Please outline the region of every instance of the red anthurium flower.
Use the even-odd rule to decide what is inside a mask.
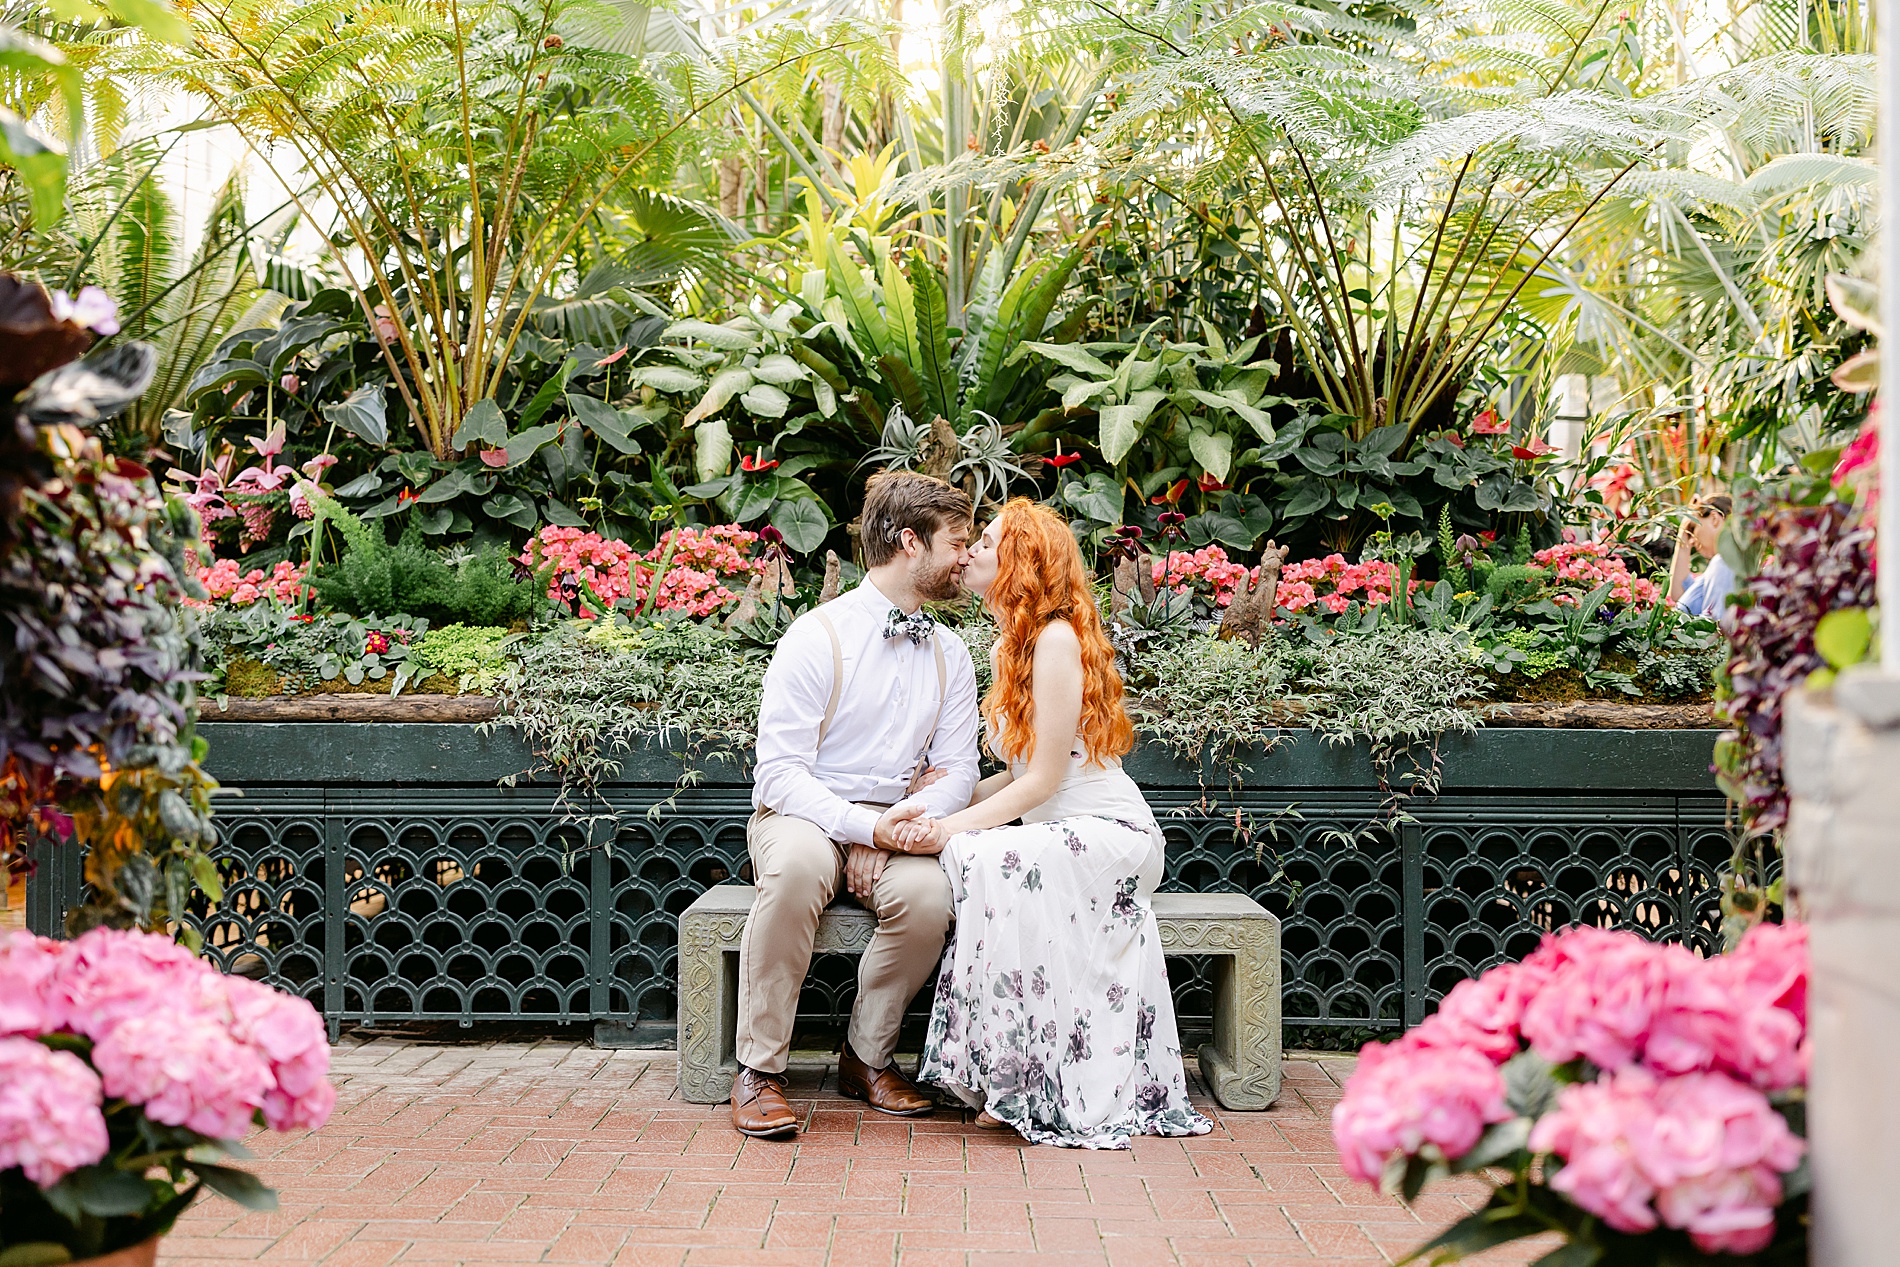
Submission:
[[[601,359],[596,366],[604,366],[612,364],[624,358],[627,354],[629,349],[624,345],[611,354]]]
[[[507,466],[509,458],[505,448],[499,448],[489,449],[485,448],[478,451],[478,455],[483,464],[492,468],[502,468]]]
[[[1210,473],[1204,471],[1197,481],[1198,488],[1203,492],[1221,491],[1231,488],[1229,484],[1217,481]]]
[[[1509,434],[1510,424],[1499,419],[1495,409],[1487,409],[1474,418],[1471,427],[1474,434],[1487,435]]]
[[[1081,460],[1082,456],[1080,453],[1071,452],[1066,454],[1059,452],[1053,455],[1043,458],[1043,462],[1047,465],[1059,468],[1065,467]]]
[[[1531,460],[1548,456],[1557,453],[1557,449],[1538,437],[1532,437],[1527,445],[1513,445],[1512,450],[1513,456],[1522,460]]]
[[[397,498],[399,507],[418,500],[420,495],[407,488],[403,488],[398,494]]]
[[[1497,539],[1497,532],[1494,530],[1483,530],[1478,533],[1479,538],[1487,543],[1495,543]]]
[[[1151,503],[1156,505],[1165,504],[1171,505],[1177,503],[1182,495],[1187,491],[1190,481],[1183,479],[1178,481],[1162,493],[1150,499]]]
[[[780,464],[777,460],[767,460],[763,458],[763,451],[761,450],[755,455],[742,457],[741,464],[742,471],[749,473],[756,473],[768,471]]]

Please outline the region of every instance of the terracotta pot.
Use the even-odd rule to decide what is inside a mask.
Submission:
[[[157,1253],[160,1237],[155,1236],[140,1244],[96,1257],[76,1261],[69,1267],[155,1267]]]

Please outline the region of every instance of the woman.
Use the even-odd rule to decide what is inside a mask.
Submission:
[[[1680,528],[1671,562],[1668,600],[1689,615],[1719,620],[1734,585],[1734,574],[1720,556],[1718,547],[1721,529],[1732,510],[1732,500],[1726,496],[1712,496],[1695,502],[1692,515]],[[1709,566],[1703,573],[1690,575],[1692,554],[1699,554],[1711,560]]]
[[[969,807],[940,820],[900,824],[900,845],[914,852],[940,851],[957,907],[955,933],[945,955],[919,1075],[983,1111],[979,1125],[1012,1127],[1029,1141],[1088,1148],[1126,1148],[1131,1134],[1204,1134],[1212,1125],[1190,1106],[1156,921],[1148,901],[1163,873],[1163,835],[1119,757],[1132,746],[1133,730],[1121,703],[1122,687],[1078,547],[1065,521],[1044,507],[1017,498],[985,530],[962,576],[996,619],[992,687],[983,704],[990,747],[1008,768],[980,782]]]

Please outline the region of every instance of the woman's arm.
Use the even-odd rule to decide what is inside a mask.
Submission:
[[[1011,822],[1051,797],[1067,774],[1080,722],[1082,707],[1083,679],[1079,642],[1071,625],[1060,620],[1045,627],[1037,639],[1032,666],[1035,747],[1026,769],[1019,777],[997,776],[1008,780],[967,808],[940,820],[946,835],[998,826]]]
[[[970,802],[973,805],[989,798],[1011,784],[1013,776],[1007,769],[986,777],[979,781]]]
[[[1666,602],[1676,604],[1682,597],[1690,575],[1695,527],[1694,521],[1685,521],[1679,531],[1675,544],[1670,567],[1669,588]]]

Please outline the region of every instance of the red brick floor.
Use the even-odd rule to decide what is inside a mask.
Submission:
[[[1135,1267],[1385,1263],[1398,1259],[1482,1191],[1474,1182],[1426,1195],[1412,1211],[1344,1179],[1335,1161],[1326,1121],[1351,1057],[1290,1056],[1282,1101],[1265,1114],[1222,1113],[1203,1095],[1196,1099],[1218,1122],[1214,1134],[1189,1140],[1138,1139],[1131,1152],[1093,1153],[1026,1146],[1013,1135],[978,1131],[961,1112],[911,1122],[883,1118],[837,1096],[830,1069],[795,1071],[790,1091],[807,1124],[796,1142],[742,1141],[720,1106],[693,1106],[678,1097],[671,1053],[599,1051],[580,1043],[541,1041],[443,1045],[345,1038],[332,1063],[341,1096],[333,1120],[317,1134],[255,1137],[256,1170],[281,1193],[278,1213],[252,1215],[216,1196],[200,1202],[164,1243],[165,1267],[259,1259],[373,1267],[398,1262],[652,1264],[668,1267],[847,1267],[994,1267],[1031,1262]],[[1485,1256],[1484,1264],[1522,1263],[1550,1246],[1506,1251]]]

